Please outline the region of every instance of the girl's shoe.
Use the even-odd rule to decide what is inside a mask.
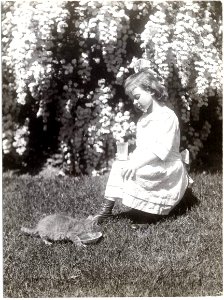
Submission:
[[[94,219],[98,221],[99,222],[100,222],[112,216],[112,210],[114,206],[115,202],[115,201],[110,200],[106,199],[104,203],[103,203],[100,211],[96,216],[95,214]]]

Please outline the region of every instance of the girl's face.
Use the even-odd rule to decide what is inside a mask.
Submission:
[[[153,95],[155,95],[149,91],[146,91],[144,90],[140,87],[136,87],[132,92],[132,96],[131,98],[133,99],[134,105],[138,107],[141,111],[146,112],[151,105],[152,105],[154,97],[153,99]]]

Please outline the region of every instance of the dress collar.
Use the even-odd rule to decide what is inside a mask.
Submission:
[[[169,118],[171,116],[170,111],[170,110],[167,106],[163,106],[161,110],[160,111],[150,112],[151,113],[147,112],[145,113],[140,117],[139,121],[144,127],[144,123],[148,123],[148,121],[155,120],[163,120]]]

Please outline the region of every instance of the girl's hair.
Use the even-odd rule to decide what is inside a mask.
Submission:
[[[129,76],[125,81],[124,87],[126,92],[129,96],[132,95],[133,90],[137,87],[141,87],[143,90],[152,92],[155,96],[155,99],[158,101],[165,102],[167,99],[167,93],[166,88],[162,85],[161,80],[158,75],[157,75],[148,68],[144,68],[134,74]]]

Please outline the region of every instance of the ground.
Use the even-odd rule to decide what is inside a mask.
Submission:
[[[97,212],[103,199],[103,195],[108,175],[96,177],[89,177],[85,176],[79,179],[61,175],[47,176],[46,171],[36,176],[26,174],[18,176],[10,172],[3,173],[3,197],[4,297],[109,297],[192,296],[216,296],[222,294],[222,172],[195,172],[191,174],[195,182],[191,192],[187,193],[181,204],[172,212],[170,216],[159,219],[149,219],[143,214],[137,214],[117,202],[114,211],[114,217],[101,225],[103,237],[97,244],[89,245],[84,249],[79,249],[70,242],[57,242],[49,246],[44,244],[40,239],[24,235],[20,231],[21,226],[33,226],[45,214],[61,212],[78,217],[86,217]]]

